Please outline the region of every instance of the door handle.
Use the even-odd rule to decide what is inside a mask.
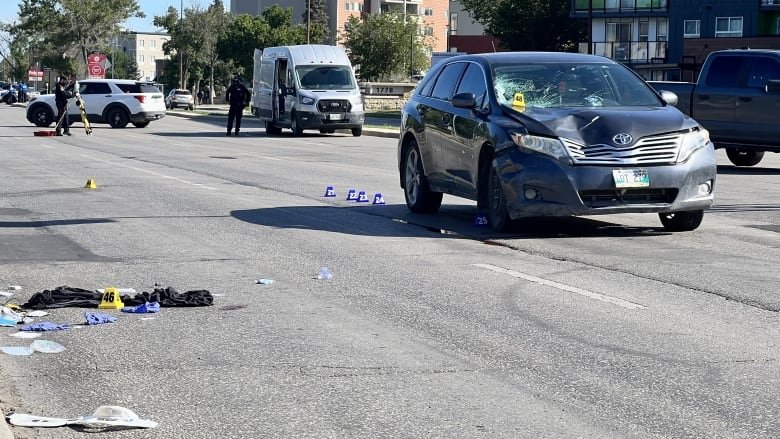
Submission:
[[[709,95],[698,95],[697,97],[699,101],[707,100],[709,99]]]
[[[750,97],[741,97],[740,96],[739,101],[744,102],[751,102],[752,100],[752,98]]]

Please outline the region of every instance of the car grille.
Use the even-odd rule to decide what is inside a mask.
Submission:
[[[585,205],[590,208],[611,207],[623,205],[669,204],[673,202],[677,196],[678,190],[674,188],[628,188],[626,189],[596,190],[579,191],[579,195]]]
[[[562,139],[563,142],[575,164],[593,165],[671,164],[676,162],[683,137],[681,133],[675,133],[642,138],[629,146],[616,146],[607,144],[587,145],[576,143],[568,139]]]
[[[351,111],[351,103],[347,100],[320,100],[317,105],[318,105],[318,110],[322,113],[345,113]]]

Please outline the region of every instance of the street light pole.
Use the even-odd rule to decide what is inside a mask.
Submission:
[[[310,44],[310,38],[311,18],[311,0],[307,0],[307,44]]]

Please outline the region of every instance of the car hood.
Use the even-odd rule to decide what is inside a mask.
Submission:
[[[508,115],[522,123],[530,133],[548,136],[566,138],[582,144],[596,144],[609,142],[616,134],[625,133],[637,139],[650,135],[672,132],[697,126],[695,121],[672,106],[658,107],[628,107],[538,108],[528,107],[522,110],[506,106],[504,108]]]

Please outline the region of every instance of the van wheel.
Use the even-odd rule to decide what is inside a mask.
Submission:
[[[360,137],[362,134],[362,127],[358,127],[356,128],[352,128],[351,131],[353,136],[356,137]]]
[[[660,220],[665,229],[671,232],[681,232],[694,230],[700,226],[703,218],[703,210],[699,210],[695,211],[669,212],[663,213],[659,213]]]
[[[759,163],[762,159],[764,155],[764,151],[756,151],[737,149],[727,148],[726,152],[729,159],[735,166],[753,166]]]
[[[298,121],[297,120],[297,113],[293,111],[291,114],[291,129],[293,133],[294,136],[301,136],[303,132],[303,130],[299,125]]]
[[[278,135],[281,133],[282,129],[277,126],[272,122],[265,122],[265,129],[267,134],[272,135]]]

